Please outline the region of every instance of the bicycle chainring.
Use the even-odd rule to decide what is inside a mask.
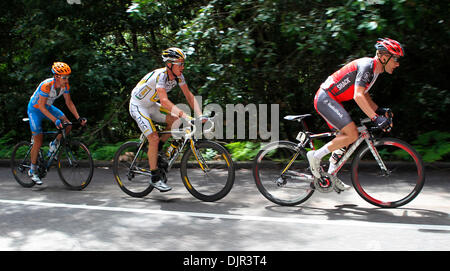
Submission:
[[[321,173],[321,178],[314,178],[314,183],[315,189],[322,193],[329,193],[335,190],[336,177],[328,173]]]

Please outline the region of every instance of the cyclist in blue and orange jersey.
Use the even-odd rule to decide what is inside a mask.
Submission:
[[[158,168],[158,152],[162,145],[170,136],[170,134],[163,135],[160,139],[155,127],[153,121],[160,123],[167,123],[170,128],[174,122],[180,118],[189,119],[188,115],[169,100],[167,93],[178,84],[190,106],[193,108],[196,114],[201,115],[200,107],[188,87],[183,74],[186,56],[184,52],[178,48],[173,47],[167,49],[162,52],[162,58],[165,63],[165,67],[154,70],[144,76],[132,91],[129,106],[129,111],[131,116],[135,120],[141,131],[147,138],[149,142],[148,153],[149,164],[152,175],[150,184],[162,192],[170,191],[172,188],[161,180],[161,169]],[[162,111],[168,114],[164,114],[160,111]]]
[[[30,154],[31,162],[31,170],[28,172],[31,178],[36,184],[41,185],[42,183],[37,173],[37,161],[39,150],[42,145],[43,137],[42,120],[46,118],[50,120],[55,124],[57,128],[62,128],[64,123],[69,121],[62,111],[53,106],[53,102],[60,96],[64,96],[65,102],[68,108],[77,120],[84,126],[87,122],[86,118],[80,118],[76,108],[70,96],[68,79],[72,69],[66,63],[60,62],[54,62],[51,69],[54,76],[41,82],[31,97],[28,106],[27,112],[29,117],[29,121],[34,143]],[[50,143],[50,152],[57,150],[61,136],[60,134],[54,141]],[[69,132],[69,126],[65,132]]]
[[[401,44],[394,40],[388,38],[378,39],[375,45],[376,51],[376,55],[372,58],[368,57],[357,59],[349,63],[328,77],[326,81],[322,83],[314,98],[314,105],[316,110],[326,121],[330,128],[339,130],[339,134],[332,140],[316,151],[308,151],[307,156],[313,175],[317,178],[321,177],[320,170],[320,162],[323,157],[331,152],[330,163],[328,173],[332,173],[335,169],[336,164],[345,151],[346,147],[358,139],[358,130],[347,111],[342,107],[342,102],[353,99],[365,114],[381,129],[386,130],[392,125],[386,115],[390,109],[380,107],[373,101],[368,92],[376,80],[379,74],[386,72],[390,74],[398,67],[400,58],[404,56],[404,50]],[[338,180],[337,187],[341,190],[345,190],[351,187]]]

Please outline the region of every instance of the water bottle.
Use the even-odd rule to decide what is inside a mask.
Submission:
[[[58,146],[57,147],[56,138],[54,141],[50,142],[49,146],[49,150],[47,154],[48,157],[52,157],[50,156],[56,151]]]
[[[340,148],[340,149],[333,151],[329,160],[331,162],[329,163],[337,164],[345,153],[345,148]]]
[[[169,147],[166,152],[167,159],[169,159],[170,160],[173,156],[178,148],[179,144],[179,142],[177,141],[173,141]]]

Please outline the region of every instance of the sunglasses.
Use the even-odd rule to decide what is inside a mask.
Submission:
[[[170,62],[174,65],[177,65],[183,67],[184,67],[185,63],[183,62]]]
[[[392,56],[392,58],[395,62],[399,63],[400,62],[400,58],[402,57],[396,56]]]
[[[70,76],[68,75],[64,76],[58,75],[55,76],[58,78],[65,79],[69,79]]]

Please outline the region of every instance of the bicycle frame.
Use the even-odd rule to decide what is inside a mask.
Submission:
[[[62,134],[61,144],[58,147],[55,152],[52,153],[50,157],[46,160],[41,148],[39,151],[37,159],[44,168],[46,173],[47,172],[48,172],[60,151],[63,145],[67,144],[67,140],[65,128],[72,125],[73,124],[66,124],[68,125],[64,125],[64,128],[57,131],[47,131],[42,133],[45,135],[55,135],[53,139],[54,140],[60,134]],[[34,142],[33,138],[32,138],[30,147],[26,154],[25,159],[30,155]],[[72,164],[72,160],[71,159],[72,155],[68,155],[69,163]]]
[[[361,121],[361,126],[357,127],[359,136],[357,140],[353,143],[350,146],[344,155],[340,160],[336,166],[336,169],[330,174],[336,176],[342,167],[363,142],[365,141],[369,147],[370,150],[374,156],[381,169],[387,174],[388,170],[381,158],[373,143],[373,138],[368,128],[363,124],[371,122],[371,120],[367,118],[362,120]],[[300,131],[296,138],[301,142],[296,147],[303,148],[308,145],[314,150],[314,146],[312,140],[334,136],[338,135],[338,132],[329,132],[317,134],[313,134],[309,132]],[[299,150],[290,161],[281,174],[283,174],[287,171],[298,156],[300,152],[300,148]]]
[[[183,139],[178,149],[168,162],[167,172],[169,171],[175,163],[175,162],[186,146],[189,143],[195,157],[203,171],[209,171],[208,167],[202,156],[198,152],[195,147],[194,141],[196,140],[194,136],[196,131],[196,126],[191,123],[191,126],[183,129],[176,129],[168,131],[162,131],[157,133],[160,135],[169,134],[173,136],[175,135]],[[138,155],[135,155],[132,161],[130,168],[130,171],[134,173],[139,173],[145,175],[151,176],[151,173],[141,168],[138,168],[138,171],[131,170],[133,168]],[[142,133],[139,140],[140,144],[138,149],[137,154],[140,153],[147,142],[147,137]],[[210,132],[214,127],[214,121],[212,127],[204,132]],[[213,118],[208,118],[208,120],[213,120]]]

